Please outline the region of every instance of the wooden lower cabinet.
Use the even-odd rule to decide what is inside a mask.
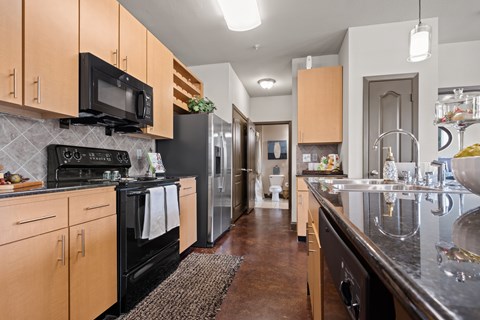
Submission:
[[[117,223],[116,214],[103,218],[74,226],[69,227],[70,242],[70,319],[94,319],[111,306],[117,301],[117,272],[116,227]]]
[[[196,178],[190,178],[186,179],[181,179],[180,182],[181,187],[180,192],[180,253],[184,252],[187,249],[197,241],[197,203],[196,182]]]
[[[307,238],[308,256],[307,276],[313,319],[318,320],[323,319],[323,275],[324,271],[322,250],[319,238],[318,219],[317,220],[319,206],[314,199],[313,195],[309,194],[310,201],[304,205],[308,208]]]
[[[68,319],[68,300],[69,296],[68,279],[68,228],[58,230],[1,246],[0,247],[0,310],[2,319],[14,319],[63,320]]]
[[[117,239],[116,202],[111,203],[111,199],[115,199],[115,191],[113,187],[68,192],[0,199],[0,215],[4,217],[0,222],[0,232],[6,236],[0,238],[0,319],[40,319],[51,320],[80,319],[91,320],[97,317],[117,301]],[[81,214],[77,206],[71,205],[82,198],[83,211],[90,213],[90,216]],[[76,214],[83,218],[75,218]],[[72,221],[79,221],[75,225]]]
[[[297,197],[297,237],[306,237],[306,227],[308,212],[308,207],[309,199],[308,188],[303,178],[297,178],[297,191],[296,195]]]

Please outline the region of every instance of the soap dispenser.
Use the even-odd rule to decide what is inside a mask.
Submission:
[[[383,177],[384,181],[389,182],[397,182],[398,180],[398,174],[397,169],[395,164],[395,160],[392,152],[391,147],[385,147],[382,149],[387,149],[387,155],[383,168]]]

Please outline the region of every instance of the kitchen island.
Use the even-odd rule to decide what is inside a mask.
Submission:
[[[352,248],[384,284],[392,294],[394,298],[408,313],[411,318],[428,319],[480,319],[480,305],[477,300],[480,293],[480,261],[476,260],[480,251],[480,231],[471,227],[474,223],[478,225],[480,205],[480,196],[472,194],[416,193],[379,193],[349,192],[333,193],[317,178],[307,178],[306,181],[311,193],[320,205],[324,214],[349,242]],[[467,246],[470,251],[464,250]]]

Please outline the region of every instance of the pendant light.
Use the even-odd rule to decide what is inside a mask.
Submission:
[[[409,56],[407,60],[410,62],[419,62],[428,59],[431,55],[431,45],[432,31],[430,25],[422,24],[421,19],[421,0],[419,0],[419,23],[410,31],[409,52]]]

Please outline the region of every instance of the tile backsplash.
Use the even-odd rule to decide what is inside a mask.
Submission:
[[[302,171],[308,169],[308,162],[303,162],[303,154],[317,155],[317,161],[309,161],[312,162],[320,162],[321,156],[327,156],[328,154],[332,154],[339,153],[338,145],[334,144],[330,145],[305,145],[297,145],[296,156],[297,156],[296,163],[296,170],[297,174],[302,174]]]
[[[60,144],[122,150],[128,151],[132,164],[129,175],[137,175],[145,173],[148,167],[146,153],[155,149],[155,140],[139,138],[114,133],[110,136],[106,136],[104,127],[82,126],[70,126],[70,129],[63,129],[59,127],[59,121],[54,119],[44,120],[31,119],[3,114],[0,114],[0,164],[4,166],[4,170],[20,174],[34,180],[46,180],[47,170],[47,156],[46,147],[50,144]],[[137,152],[139,148],[142,153],[141,159],[137,159]]]

